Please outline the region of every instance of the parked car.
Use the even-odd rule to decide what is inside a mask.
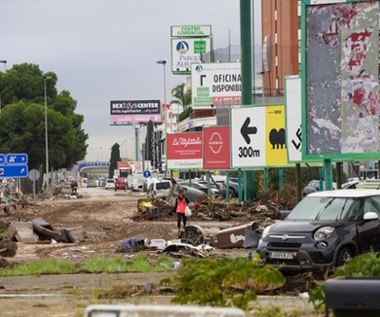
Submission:
[[[303,196],[305,196],[313,192],[320,191],[320,188],[321,182],[324,189],[326,187],[324,183],[324,181],[321,181],[317,179],[315,180],[310,180],[308,184],[303,188]],[[337,189],[337,185],[334,181],[332,184],[332,188],[333,190]]]
[[[87,184],[87,186],[85,187],[89,188],[93,187],[97,187],[98,185],[97,181],[92,179],[88,179]]]
[[[152,181],[147,189],[147,196],[150,198],[165,198],[169,195],[172,184],[170,180],[155,180],[153,181]]]
[[[217,189],[218,193],[216,197],[220,196],[224,198],[226,197],[226,191],[227,191],[226,187],[223,183],[219,183],[215,182],[215,183],[211,181],[208,183],[207,181],[203,180],[198,180],[197,183],[207,186],[211,186],[209,187],[213,190]]]
[[[239,189],[239,183],[238,178],[229,178],[228,187],[229,198],[234,198],[238,197]],[[222,184],[223,184],[227,191],[227,180],[225,179],[220,179],[220,178],[215,182]],[[240,185],[243,186],[244,189],[243,183],[242,185]]]
[[[115,189],[115,180],[113,178],[110,178],[106,179],[105,189],[107,190],[108,189]]]
[[[380,252],[380,190],[346,189],[342,190],[324,191],[312,193],[305,197],[298,203],[285,219],[269,226],[264,229],[257,250],[263,260],[263,263],[278,266],[284,269],[311,270],[324,269],[345,264],[350,258],[371,250]]]
[[[201,184],[196,181],[190,181],[192,182],[186,181],[179,183],[180,186],[185,186],[194,188],[202,191],[207,195],[208,195],[208,191],[209,189],[207,185]],[[218,197],[220,194],[219,190],[215,188],[210,187],[211,192],[214,197]]]
[[[122,190],[126,191],[127,186],[125,180],[121,178],[117,178],[115,182],[115,186],[114,190],[116,191],[118,190]]]
[[[184,189],[185,197],[191,202],[195,202],[199,201],[203,199],[207,199],[207,197],[208,197],[206,193],[198,189],[191,187],[186,186],[181,184],[182,185],[180,185],[176,187],[176,191],[173,193],[176,195],[178,195],[178,190],[179,188],[183,188]]]

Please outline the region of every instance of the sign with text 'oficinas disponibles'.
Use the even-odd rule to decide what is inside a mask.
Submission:
[[[202,132],[191,132],[187,133],[183,133],[167,134],[167,163],[169,169],[199,169],[203,167],[203,149],[202,145],[203,141],[203,136]]]
[[[203,151],[204,155],[203,162],[203,167],[205,170],[222,169],[230,169],[230,130],[229,126],[215,126],[211,127],[204,127],[203,132],[203,138],[204,142]]]

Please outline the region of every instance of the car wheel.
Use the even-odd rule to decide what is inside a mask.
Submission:
[[[232,198],[237,196],[234,189],[233,188],[229,188],[229,197],[231,197]]]
[[[338,253],[336,260],[336,266],[342,266],[346,264],[354,255],[354,254],[350,248],[348,247],[343,247]]]

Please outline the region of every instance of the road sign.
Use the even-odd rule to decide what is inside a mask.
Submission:
[[[265,107],[255,107],[253,108],[235,108],[231,109],[231,122],[234,122],[231,126],[232,138],[231,136],[232,145],[231,143],[232,155],[232,167],[246,167],[261,166],[265,165],[265,134],[266,130],[265,125]]]
[[[24,178],[28,176],[28,166],[26,165],[3,165],[1,166],[0,167],[0,178]]]
[[[9,153],[5,155],[6,159],[6,163],[9,164],[27,164],[28,162],[28,155],[23,153]]]
[[[33,181],[37,181],[40,177],[40,173],[37,169],[33,169],[29,171],[29,179]]]
[[[151,172],[149,170],[145,170],[143,173],[143,175],[145,178],[149,178],[151,176]]]
[[[232,135],[231,139],[232,143],[232,167],[239,168],[278,166],[288,166],[285,135],[285,114],[283,105],[270,105],[268,106],[258,106],[247,108],[231,108],[231,122],[233,122],[231,129]]]
[[[28,176],[28,165],[27,167],[28,159],[28,155],[24,153],[10,153],[4,154],[0,153],[0,178],[23,178]]]

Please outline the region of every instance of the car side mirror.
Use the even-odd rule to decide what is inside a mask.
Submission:
[[[376,220],[379,219],[378,214],[374,212],[366,212],[363,217],[363,220],[368,221],[372,220]]]

